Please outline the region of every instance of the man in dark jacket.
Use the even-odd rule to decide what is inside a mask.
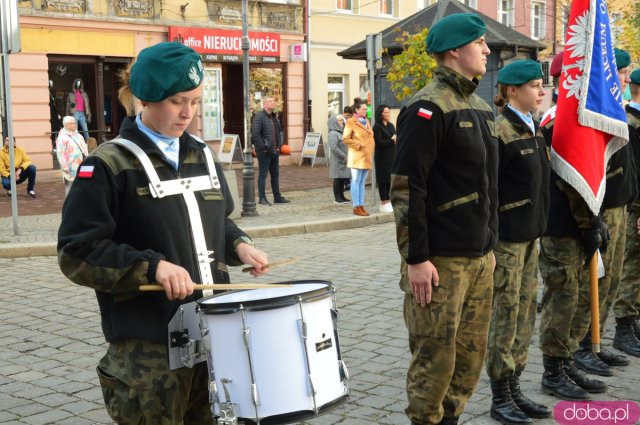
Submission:
[[[280,123],[274,112],[276,104],[275,99],[271,96],[266,96],[263,100],[263,110],[257,113],[254,118],[252,124],[252,139],[259,165],[258,185],[259,197],[259,204],[264,205],[272,205],[266,198],[265,189],[266,178],[268,173],[271,175],[271,186],[274,199],[274,203],[289,203],[290,201],[283,197],[279,190],[279,151],[282,144]]]

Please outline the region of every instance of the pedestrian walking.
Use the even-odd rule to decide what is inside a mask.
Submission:
[[[535,325],[538,270],[538,239],[546,228],[549,200],[550,154],[538,125],[532,115],[539,109],[545,93],[543,85],[543,73],[540,63],[532,60],[518,60],[507,65],[498,72],[498,92],[493,102],[504,111],[496,120],[496,132],[499,142],[498,209],[499,239],[494,251],[496,266],[494,273],[493,304],[486,360],[486,370],[490,379],[492,394],[491,417],[505,424],[526,424],[532,422],[531,418],[546,418],[551,416],[551,410],[547,407],[534,402],[523,394],[520,385],[520,377],[527,364],[529,346]]]
[[[77,123],[74,116],[65,116],[63,119],[63,127],[59,133],[56,142],[56,153],[62,174],[66,197],[75,178],[79,167],[82,162],[88,155],[88,148],[83,137],[77,130]]]
[[[411,358],[407,375],[408,406],[405,411],[412,424],[456,424],[478,382],[485,357],[490,315],[495,260],[492,251],[498,237],[497,202],[498,147],[492,109],[475,92],[479,86],[477,76],[485,74],[489,50],[484,37],[486,25],[478,15],[470,13],[448,15],[432,26],[426,39],[426,51],[435,56],[437,67],[432,81],[414,95],[399,115],[396,154],[392,169],[391,198],[396,219],[398,249],[402,258],[400,287],[404,292],[404,316],[409,335]]]
[[[221,166],[205,143],[186,132],[201,103],[203,67],[200,57],[193,49],[176,42],[163,42],[142,50],[130,71],[130,79],[124,81],[120,96],[124,105],[134,96],[142,102],[142,113],[123,120],[119,139],[101,144],[82,164],[64,205],[58,239],[58,257],[61,270],[72,282],[95,289],[108,351],[100,361],[97,370],[107,411],[116,423],[179,424],[214,424],[209,401],[209,374],[206,363],[196,363],[194,367],[169,370],[168,323],[181,306],[202,297],[202,291],[194,291],[194,281],[205,283],[229,283],[228,266],[250,264],[254,277],[266,273],[267,255],[254,247],[251,239],[228,218],[233,210],[233,201]],[[165,292],[140,292],[139,286],[148,283],[161,284]],[[193,181],[201,176],[199,188],[190,187]]]
[[[353,107],[354,114],[351,118],[347,120],[343,134],[343,143],[348,147],[347,166],[351,171],[351,194],[354,214],[360,216],[368,216],[369,214],[364,207],[365,184],[369,171],[372,166],[374,148],[375,144],[373,135],[373,131],[369,121],[366,117],[367,111],[367,104],[363,101],[358,99]]]

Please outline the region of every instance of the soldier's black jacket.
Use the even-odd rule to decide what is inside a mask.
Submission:
[[[475,92],[478,81],[471,81],[445,66],[438,66],[432,81],[415,95],[399,115],[396,154],[392,170],[391,198],[394,206],[399,252],[407,264],[419,264],[434,255],[480,257],[492,250],[497,241],[498,222],[497,217],[497,191],[498,147],[492,110]]]
[[[547,228],[545,232],[545,236],[559,237],[572,237],[578,239],[582,237],[582,230],[594,227],[599,221],[598,217],[594,215],[580,194],[571,186],[566,182],[552,169],[550,175],[549,187],[550,189],[550,204],[549,208]],[[547,146],[551,148],[553,132],[554,118],[545,125],[541,127]]]
[[[636,198],[632,201],[636,205],[640,205],[638,199],[640,196],[640,111],[633,107],[627,105],[625,109],[627,117],[629,133],[629,145],[631,146],[631,150],[633,154],[633,160],[636,190]]]
[[[181,304],[193,301],[203,295],[199,290],[183,301],[169,301],[164,292],[138,292],[138,285],[153,283],[158,262],[163,259],[185,268],[196,283],[199,275],[186,204],[182,195],[151,198],[147,176],[138,160],[124,148],[107,142],[97,148],[81,165],[94,167],[92,178],[77,178],[64,204],[58,238],[58,254],[61,270],[73,282],[95,289],[101,315],[103,332],[107,341],[112,342],[131,338],[163,343],[167,343],[167,324]],[[234,247],[245,234],[227,217],[233,210],[233,202],[220,165],[216,159],[216,169],[222,188],[196,192],[208,249],[214,251],[215,261],[211,263],[214,279],[218,283],[230,282],[226,264],[239,264]],[[124,119],[120,136],[134,142],[148,154],[161,180],[206,175],[207,169],[203,149],[208,147],[185,133],[180,137],[179,166],[177,172],[166,160],[161,151],[137,128],[134,117]]]
[[[638,191],[636,163],[634,159],[634,154],[630,135],[630,142],[626,144],[612,155],[609,160],[606,169],[606,188],[601,210],[626,206],[636,199]],[[630,132],[633,130],[629,128]]]
[[[512,242],[526,242],[531,241],[542,235],[546,229],[549,204],[549,187],[550,157],[549,150],[537,122],[534,121],[536,133],[532,134],[530,127],[509,107],[505,107],[503,113],[496,120],[496,131],[499,141],[499,170],[498,185],[499,201],[498,214],[500,239]]]

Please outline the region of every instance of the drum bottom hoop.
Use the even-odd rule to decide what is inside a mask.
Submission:
[[[260,420],[260,425],[279,425],[292,423],[307,419],[311,419],[323,414],[330,412],[345,404],[349,397],[349,393],[348,393],[324,405],[320,408],[317,415],[312,411],[307,410],[292,412],[284,414],[270,416]],[[245,418],[239,418],[240,421],[247,425],[257,425],[257,422],[251,419]]]

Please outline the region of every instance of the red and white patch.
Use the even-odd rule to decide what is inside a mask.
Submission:
[[[547,111],[543,116],[541,121],[540,126],[543,127],[552,120],[556,119],[555,118],[556,112],[556,106],[558,105],[555,105]]]
[[[430,120],[432,116],[433,112],[429,110],[422,108],[420,108],[417,113],[417,116]]]
[[[78,172],[77,177],[80,178],[92,178],[94,170],[94,166],[90,166],[86,165],[85,166],[81,166]]]

